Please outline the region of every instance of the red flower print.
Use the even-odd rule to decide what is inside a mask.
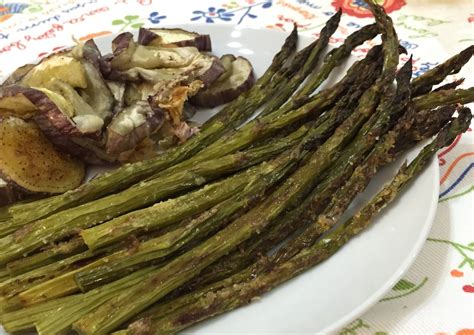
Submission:
[[[367,4],[362,0],[333,0],[332,5],[337,9],[341,8],[344,12],[352,16],[355,16],[360,18],[371,17],[372,15],[369,10]],[[405,0],[378,0],[377,2],[382,5],[387,13],[390,13],[401,8],[406,5]]]

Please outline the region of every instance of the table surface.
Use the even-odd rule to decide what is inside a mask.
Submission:
[[[296,21],[302,34],[314,35],[336,8],[342,7],[345,13],[333,40],[335,44],[358,27],[369,23],[372,19],[360,0],[207,0],[197,1],[175,0],[171,1],[143,0],[21,0],[17,2],[0,1],[0,77],[29,60],[72,44],[71,38],[82,40],[146,26],[177,25],[181,23],[226,24],[247,26],[257,28],[271,28],[288,31]],[[474,202],[474,136],[470,130],[438,155],[441,175],[438,211],[429,237],[414,264],[399,283],[377,304],[367,313],[340,330],[340,334],[450,334],[463,335],[474,334],[474,236],[473,232]],[[378,0],[392,16],[402,43],[414,57],[414,74],[419,75],[445,59],[472,44],[474,40],[474,0]],[[456,78],[466,77],[465,87],[474,85],[474,68],[472,60]]]

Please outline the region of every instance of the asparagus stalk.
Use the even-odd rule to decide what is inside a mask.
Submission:
[[[294,107],[307,99],[328,77],[334,68],[342,64],[342,63],[351,53],[354,48],[369,40],[374,38],[379,33],[379,29],[375,23],[364,27],[348,36],[342,45],[332,50],[327,54],[319,71],[314,73],[308,80],[308,83],[301,88],[296,94],[294,98],[289,102],[289,106]]]
[[[40,315],[42,316],[48,312],[52,310],[56,309],[69,303],[70,301],[75,300],[75,296],[71,296],[63,298],[54,300],[46,303],[33,306],[4,314],[0,316],[0,322],[4,327],[6,331],[11,333],[22,332],[32,332],[35,326],[35,322],[39,321]]]
[[[285,175],[276,169],[270,174],[258,179],[251,180],[244,190],[191,220],[188,224],[157,238],[144,242],[138,247],[138,251],[132,254],[121,251],[106,257],[107,261],[100,260],[103,265],[98,267],[93,264],[77,272],[74,277],[78,287],[84,292],[103,283],[112,280],[133,269],[137,266],[142,266],[152,262],[154,263],[189,244],[197,241],[216,232],[238,216],[242,215],[262,199],[266,191],[281,179]]]
[[[294,214],[295,210],[301,213],[306,211],[308,207],[300,205],[296,209],[291,211],[272,225],[272,228],[266,231],[261,236],[257,236],[245,242],[229,255],[209,267],[189,284],[186,284],[185,291],[193,290],[193,287],[202,287],[202,285],[222,278],[229,274],[241,269],[247,265],[259,255],[266,252],[274,246],[281,242],[290,234],[300,226],[301,220],[292,220],[292,225],[285,225],[289,220],[290,216],[298,217]],[[331,111],[325,114],[326,118],[325,122],[331,126],[327,129],[332,129],[350,115],[355,108],[360,97],[365,90],[372,85],[379,73],[380,67],[379,62],[372,62],[370,67],[366,69],[347,95],[343,97]],[[378,54],[380,49],[377,47],[370,51],[369,58]],[[174,295],[182,293],[183,289],[179,289]],[[316,137],[313,141],[319,141],[324,140]]]
[[[329,140],[329,143],[325,143],[326,147],[323,149],[327,159],[321,161],[322,166],[325,167],[326,162],[335,158],[339,151],[352,137],[357,131],[360,126],[366,121],[373,109],[376,100],[375,97],[380,88],[379,86],[375,85],[369,91],[365,92],[362,98],[365,105],[358,109],[358,112],[350,116],[336,131],[337,136]],[[142,212],[150,219],[143,220],[133,225],[128,224],[128,220],[126,216],[112,220],[101,225],[84,230],[81,234],[90,249],[94,249],[114,242],[125,237],[134,232],[143,229],[154,221],[146,210]],[[280,124],[282,120],[289,118],[293,118],[298,114],[302,114],[296,111],[276,119],[273,124]],[[252,127],[246,133],[251,137],[255,136],[256,132],[263,130]],[[263,125],[259,128],[263,128],[271,123],[263,122]],[[301,109],[302,112],[307,113],[306,109]],[[226,149],[221,146],[221,151]]]
[[[397,152],[402,151],[419,141],[430,138],[437,134],[443,126],[447,124],[452,118],[457,109],[456,105],[447,105],[449,106],[444,106],[431,110],[423,110],[416,113],[415,112],[413,124],[409,132],[408,132],[396,140],[396,144],[394,150]]]
[[[204,284],[215,281],[243,268],[257,258],[281,242],[289,235],[301,226],[301,220],[298,219],[299,215],[307,211],[307,206],[299,205],[298,207],[277,220],[272,226],[263,233],[245,242],[229,255],[221,259],[217,262],[209,267],[189,283],[183,288],[174,293],[174,296],[183,292],[191,290],[196,287],[202,287]],[[379,64],[373,62],[372,67],[367,69],[350,91],[344,98],[340,100],[336,106],[328,112],[326,121],[334,128],[356,108],[356,104],[364,91],[371,86],[379,73]],[[333,194],[337,186],[330,191],[326,194]],[[290,220],[289,217],[295,217],[295,220]],[[378,53],[378,48],[373,50]],[[295,212],[299,212],[298,216]]]
[[[431,91],[432,87],[437,84],[441,83],[446,77],[446,76],[458,73],[461,69],[471,58],[474,54],[474,45],[471,45],[462,51],[458,54],[450,58],[443,63],[428,71],[413,80],[411,84],[413,93],[413,96],[417,96],[425,94]]]
[[[416,108],[420,110],[425,109],[431,109],[439,106],[455,104],[466,104],[474,102],[474,87],[466,89],[442,90],[443,91],[432,92],[414,99],[413,100]]]
[[[364,122],[368,119],[377,104],[377,97],[386,87],[390,85],[394,78],[398,60],[398,43],[396,35],[391,24],[390,19],[386,16],[384,12],[377,7],[375,11],[377,20],[383,25],[384,51],[384,67],[382,75],[372,87],[367,91],[363,95],[357,111],[338,130],[343,133],[349,131],[357,131]],[[386,127],[390,113],[388,107],[389,103],[393,102],[390,98],[386,98],[380,112],[373,116],[361,131],[352,148],[359,148],[361,156],[374,145],[374,139],[365,143],[368,132],[378,130],[382,133]],[[350,157],[352,153],[349,151],[345,156]],[[332,150],[333,153],[338,150]],[[337,136],[332,137],[337,139]],[[347,165],[347,162],[342,163]]]
[[[3,307],[14,308],[22,303],[17,299],[17,295],[22,292],[41,283],[62,275],[64,273],[73,270],[79,263],[83,266],[96,256],[100,255],[103,252],[96,252],[87,251],[50,264],[10,278],[0,283],[0,296],[5,299]]]
[[[246,182],[237,189],[226,183],[218,182],[215,189],[206,193],[215,197],[217,189],[223,190],[225,194],[237,193],[244,196],[239,202],[233,204],[229,201],[237,197],[224,198],[222,203],[217,203],[199,218],[191,221],[191,224],[171,231],[164,235],[153,238],[140,244],[134,249],[126,248],[104,256],[84,266],[42,283],[20,293],[19,298],[25,305],[29,305],[63,296],[77,292],[81,289],[88,290],[93,286],[112,280],[116,277],[127,272],[127,267],[134,271],[137,265],[143,266],[152,261],[156,262],[167,256],[172,252],[178,250],[186,241],[184,234],[196,225],[198,230],[196,234],[205,227],[199,227],[199,223],[217,224],[224,224],[223,220],[230,216],[240,209],[250,205],[248,198],[257,199],[262,196],[262,192],[282,178],[287,172],[286,166],[282,165],[263,173],[252,170],[243,172],[239,175],[231,177]],[[171,215],[166,212],[160,213],[156,212],[157,216],[161,217],[160,225],[169,224],[177,221],[176,215]],[[198,203],[183,206],[185,210],[189,207],[188,211],[196,211],[196,204],[201,208]],[[90,283],[86,282],[88,277],[92,279]],[[85,280],[77,281],[77,276]],[[165,206],[165,211],[169,210],[169,206]],[[186,215],[177,218],[185,219]],[[92,276],[87,275],[92,271]],[[80,275],[85,274],[86,278]]]
[[[436,92],[444,90],[456,89],[459,86],[464,83],[465,79],[463,78],[456,80],[443,85],[433,90],[433,92]]]
[[[84,310],[89,306],[92,300],[96,305],[100,304],[100,300],[114,295],[117,291],[128,285],[132,285],[141,279],[145,275],[154,268],[148,267],[112,283],[88,292],[85,294],[79,294],[53,300],[4,314],[0,315],[0,322],[8,332],[14,332],[23,331],[31,329],[38,324],[37,327],[40,334],[44,334],[59,333],[66,330],[70,327],[71,322],[79,312]],[[58,311],[63,315],[67,315],[65,318],[57,317]],[[43,327],[45,327],[46,332],[43,332]]]
[[[4,221],[6,221],[11,218],[11,215],[9,213],[9,207],[7,206],[2,206],[4,207],[0,207],[0,221],[1,225]]]
[[[8,270],[6,269],[8,268],[0,268],[0,282],[1,282],[9,278],[10,276],[10,274]]]
[[[176,166],[171,169],[174,172],[180,168],[189,168],[199,161],[203,162],[213,157],[219,157],[226,153],[232,152],[247,146],[253,141],[263,137],[271,135],[277,131],[287,127],[289,123],[294,123],[306,117],[311,114],[317,114],[322,112],[327,106],[331,105],[338,96],[352,83],[363,63],[358,63],[353,66],[344,80],[333,89],[325,91],[315,97],[308,105],[304,106],[294,113],[288,115],[283,118],[278,118],[278,115],[272,116],[272,115],[259,119],[248,124],[238,131],[238,136],[232,136],[224,140],[225,145],[217,141],[203,152],[198,155],[197,159],[184,163],[184,166]],[[94,215],[87,216],[92,220],[101,220],[102,214],[94,208]],[[123,192],[129,194],[133,194],[133,199],[139,199],[133,193],[137,190],[137,186]],[[124,200],[123,194],[111,196],[116,198],[119,196]],[[109,201],[110,197],[98,200],[101,201]],[[98,206],[95,201],[89,208]],[[139,188],[144,191],[143,185],[138,185]],[[42,225],[41,221],[35,225]],[[111,217],[116,214],[107,214]],[[133,202],[127,201],[132,206]],[[53,216],[54,220],[59,216]],[[141,203],[140,206],[147,205]],[[84,205],[79,212],[83,210]],[[115,209],[112,206],[110,210]],[[78,209],[72,209],[73,212]],[[85,209],[89,206],[85,205]]]
[[[337,192],[342,182],[348,177],[346,169],[335,169],[322,184],[318,185],[309,197],[300,205],[280,218],[263,234],[245,242],[228,256],[224,257],[204,270],[199,276],[170,294],[149,309],[133,318],[135,320],[152,316],[162,318],[163,316],[194,302],[205,292],[214,291],[242,279],[242,277],[234,276],[224,282],[224,278],[229,277],[242,270],[259,259],[261,254],[265,254],[281,243],[308,221],[310,217],[317,217],[308,213],[319,213],[326,205],[326,198],[338,199],[338,196],[333,196],[336,192],[344,195],[343,191]],[[455,108],[453,106],[447,114],[444,107],[435,111],[427,111],[417,112],[414,116],[413,109],[405,115],[403,119],[396,125],[394,130],[385,135],[364,163],[362,167],[358,167],[351,178],[353,182],[372,173],[369,161],[378,164],[382,160],[384,164],[389,162],[402,151],[416,142],[431,137],[440,131],[450,120]],[[438,113],[450,115],[441,118],[443,122],[429,122],[433,115]],[[418,125],[431,124],[432,129],[427,127],[420,132],[414,128]],[[415,131],[419,134],[416,141],[411,140]],[[344,186],[345,190],[353,192],[348,186]],[[272,256],[273,262],[277,261],[276,256]],[[357,184],[352,183],[356,189]],[[367,171],[367,175],[362,172]],[[291,244],[295,243],[294,239]]]
[[[22,258],[7,264],[7,268],[11,276],[16,276],[28,272],[32,270],[49,264],[55,262],[86,250],[85,245],[81,238],[75,237],[70,240],[65,242],[61,242],[56,245],[54,245],[41,252],[31,255],[31,256]]]
[[[314,69],[323,51],[327,47],[330,38],[334,33],[338,26],[343,11],[340,10],[328,20],[320,33],[319,39],[313,42],[310,46],[311,51],[305,64],[300,68],[298,72],[290,77],[288,85],[281,89],[275,97],[269,101],[265,108],[261,113],[261,116],[270,114],[279,108],[290,97],[303,81]]]
[[[313,97],[306,104],[291,112],[284,114],[284,109],[279,110],[265,116],[256,118],[243,126],[238,130],[236,134],[221,138],[205,149],[201,151],[197,159],[202,161],[222,154],[226,152],[237,150],[248,145],[254,141],[267,137],[285,128],[290,124],[300,122],[309,116],[316,117],[333,105],[336,101],[342,97],[347,90],[353,85],[360,73],[371,59],[371,57],[363,61],[357,62],[351,66],[346,75],[340,82],[331,88],[321,91]],[[374,89],[369,101],[376,101],[377,94]],[[189,162],[185,162],[185,166],[189,166]],[[382,83],[377,87],[383,86]],[[396,53],[398,56],[398,48]],[[373,55],[377,54],[374,51]]]
[[[224,145],[217,141],[200,154],[197,160],[202,162],[213,157],[219,157],[228,152],[232,152],[249,145],[252,141],[270,135],[276,131],[285,128],[290,124],[315,114],[319,114],[326,108],[351,84],[364,63],[360,61],[350,69],[345,79],[340,84],[317,95],[312,101],[295,112],[281,117],[269,115],[248,124],[239,130],[238,135],[226,139]],[[86,227],[117,215],[117,206],[110,206],[111,198],[132,207],[119,208],[123,212],[133,209],[133,206],[143,206],[147,203],[136,203],[137,199],[142,201],[148,197],[137,197],[136,191],[147,193],[150,202],[157,199],[150,196],[144,185],[140,184],[118,194],[112,195],[53,216],[48,219],[49,224],[47,229],[41,231],[42,236],[35,236],[33,242],[29,234],[21,237],[21,243],[13,253],[24,253],[23,244],[28,252],[40,246],[39,240],[57,239],[69,231],[60,231],[61,227],[75,228]],[[13,240],[12,236],[7,236],[0,240],[0,245],[9,244]],[[37,222],[21,231],[29,230],[34,226],[45,227],[44,220]],[[82,219],[79,227],[76,226],[74,215],[81,215]],[[61,217],[66,214],[74,218],[66,222]],[[157,178],[146,183],[147,187],[157,182]],[[175,179],[173,192],[178,190],[181,184],[177,185]],[[197,161],[193,159],[184,166],[189,167]],[[4,254],[9,261],[16,256],[8,256],[9,250]],[[170,192],[161,188],[157,193]],[[98,208],[101,203],[108,204],[103,208]],[[93,213],[85,215],[90,208]],[[127,198],[124,194],[131,195],[132,199]],[[184,173],[189,175],[189,171],[182,171]],[[177,178],[175,174],[172,178]]]
[[[29,224],[12,234],[0,239],[2,250],[0,257],[0,263],[5,263],[17,259],[25,253],[33,251],[48,242],[53,242],[70,234],[78,229],[87,227],[107,220],[134,209],[142,207],[181,191],[204,184],[230,172],[236,171],[267,159],[291,146],[301,138],[302,132],[295,132],[284,138],[278,139],[265,145],[243,152],[239,152],[210,161],[200,163],[184,171],[143,182],[129,189],[65,211],[57,213],[45,219]]]
[[[304,146],[303,144],[304,148],[305,148],[309,147],[308,146],[306,142]],[[294,158],[295,157],[294,153],[292,157]],[[311,136],[309,139],[311,140]],[[301,150],[303,150],[302,148]],[[273,169],[272,168],[272,170],[273,170]]]
[[[254,113],[275,91],[267,88],[267,84],[287,59],[295,51],[297,39],[297,30],[295,26],[292,32],[286,40],[281,49],[275,56],[271,64],[265,73],[256,83],[253,88],[245,93],[229,104],[202,126],[201,131],[188,141],[182,145],[171,149],[164,154],[150,160],[131,164],[127,164],[115,170],[103,174],[82,185],[78,188],[60,195],[24,204],[14,205],[8,208],[14,219],[9,225],[15,228],[20,227],[26,223],[34,221],[64,209],[70,208],[121,190],[157,172],[186,159],[217,139],[225,132],[238,126]]]
[[[301,168],[261,204],[254,208],[209,239],[195,248],[178,257],[160,269],[143,279],[142,283],[124,291],[115,297],[106,302],[93,312],[83,317],[74,324],[75,330],[82,334],[108,332],[130,317],[143,309],[167,293],[185,282],[199,273],[203,268],[234,248],[234,247],[265,227],[271,219],[285,209],[289,203],[294,202],[307,187],[308,178],[303,178],[311,174],[316,168],[315,157],[309,163]],[[157,287],[154,283],[161,283]]]
[[[409,112],[400,118],[392,131],[385,134],[390,126],[390,120],[406,109],[411,97],[410,83],[412,72],[412,60],[410,59],[400,70],[397,75],[397,92],[394,97],[386,96],[377,108],[380,114],[379,119],[374,124],[380,123],[367,131],[361,131],[358,136],[345,151],[346,151],[334,165],[335,170],[346,170],[341,173],[333,173],[325,183],[318,185],[315,190],[317,206],[325,201],[321,196],[328,193],[324,186],[341,184],[338,179],[355,171],[352,176],[343,187],[338,189],[333,195],[329,205],[317,219],[298,235],[291,244],[280,249],[274,256],[275,260],[279,262],[289,259],[306,246],[313,244],[322,233],[333,227],[358,193],[362,191],[377,172],[379,167],[392,161],[396,157],[389,153],[400,133],[410,128],[413,122],[413,108],[409,107]],[[360,161],[364,159],[365,153],[372,149],[376,145],[363,164],[357,166]],[[318,213],[313,210],[308,212]],[[377,117],[377,114],[372,117]]]
[[[292,156],[291,156],[294,162],[296,156],[294,152],[293,152]],[[303,153],[305,149],[303,149],[309,147],[306,145],[303,146],[305,147],[301,149],[302,151]],[[270,170],[269,168],[269,171],[273,171],[274,170],[273,166]]]
[[[62,299],[72,298],[65,304],[57,305],[57,308],[51,310],[45,313],[40,313],[36,315],[35,325],[39,334],[57,334],[70,332],[71,322],[77,319],[80,315],[100,305],[102,300],[112,297],[125,287],[136,285],[142,278],[152,271],[153,267],[149,267],[134,273],[115,282],[88,292],[84,294],[80,294]]]
[[[305,248],[289,260],[271,267],[267,264],[263,267],[271,269],[263,272],[255,272],[256,268],[266,261],[262,261],[256,266],[252,266],[236,276],[240,279],[243,275],[251,278],[237,284],[233,280],[231,285],[224,285],[218,290],[209,290],[200,294],[200,298],[187,305],[179,304],[184,308],[174,309],[171,301],[169,307],[171,311],[163,317],[159,314],[132,323],[126,331],[119,332],[115,334],[138,334],[139,329],[149,334],[173,334],[198,322],[214,316],[250,303],[254,297],[260,296],[271,289],[330,257],[348,242],[353,237],[357,235],[369,225],[377,214],[397,197],[403,188],[421,172],[426,164],[439,149],[450,144],[457,135],[467,130],[469,126],[471,117],[470,113],[464,110],[460,117],[443,129],[434,141],[424,148],[408,166],[403,165],[392,181],[383,187],[381,191],[374,197],[356,214],[316,243]],[[187,296],[179,299],[185,300]]]

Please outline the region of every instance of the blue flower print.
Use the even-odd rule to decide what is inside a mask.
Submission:
[[[206,19],[206,23],[214,23],[214,20],[219,19],[225,21],[230,21],[234,15],[233,13],[228,12],[223,8],[217,9],[214,7],[209,7],[207,12],[201,11],[193,11],[193,14],[198,15],[190,20],[195,21],[204,18]]]
[[[158,12],[152,12],[149,17],[148,19],[151,23],[155,24],[159,24],[161,20],[165,19],[167,17],[163,15],[160,16]]]
[[[353,3],[353,5],[361,7],[368,9],[369,9],[369,8],[365,1],[363,0],[354,0]]]

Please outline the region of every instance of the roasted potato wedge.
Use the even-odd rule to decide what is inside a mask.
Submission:
[[[8,202],[16,200],[25,194],[38,193],[44,193],[48,194],[61,193],[79,186],[85,175],[85,169],[83,163],[58,152],[34,122],[22,120],[21,118],[11,116],[0,119],[0,202]]]

